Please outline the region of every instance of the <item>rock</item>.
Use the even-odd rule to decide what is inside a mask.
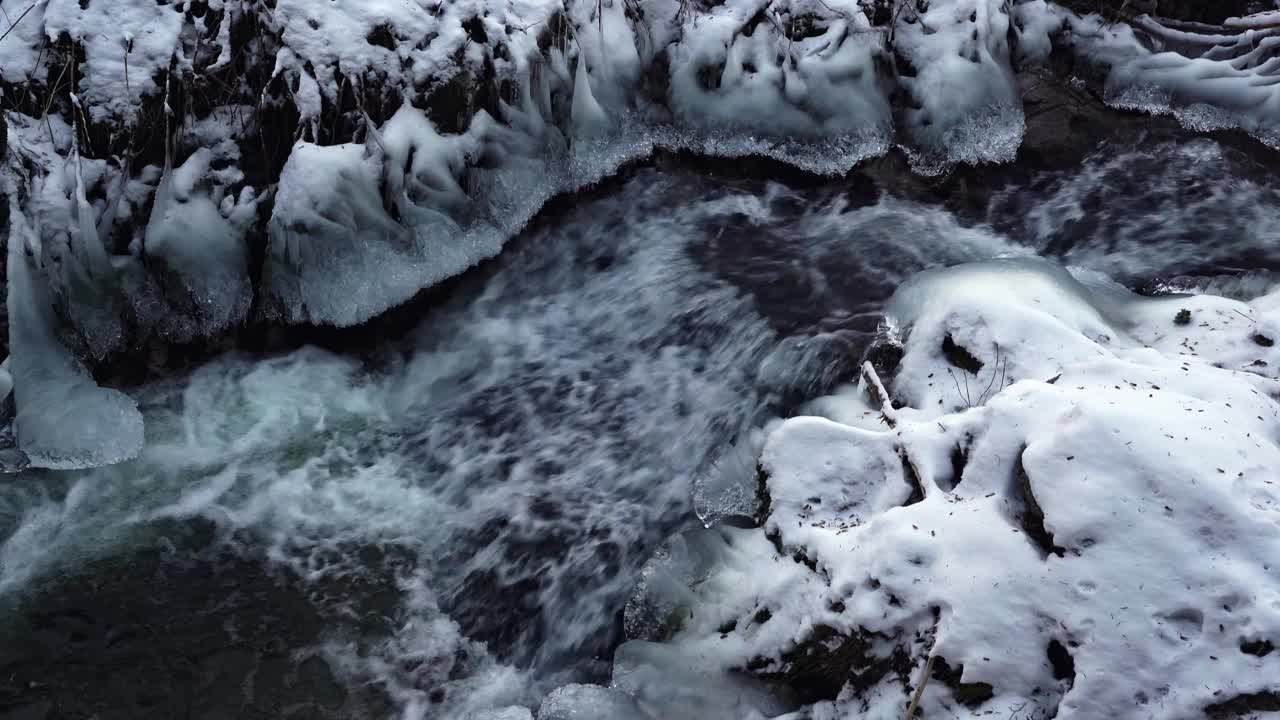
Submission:
[[[976,375],[983,369],[984,363],[967,350],[956,343],[952,335],[948,334],[943,338],[942,349],[943,355],[949,364],[954,367]]]
[[[1184,308],[1179,310],[1174,320],[1175,324],[1180,325],[1188,325],[1191,321],[1191,314],[1189,310]]]

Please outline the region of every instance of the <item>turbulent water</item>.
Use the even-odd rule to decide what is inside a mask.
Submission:
[[[475,708],[536,703],[551,688],[567,681],[607,680],[611,650],[621,638],[620,615],[641,565],[665,536],[696,519],[690,488],[753,428],[848,378],[876,325],[880,306],[900,281],[926,267],[1015,254],[1041,254],[1109,274],[1134,287],[1200,287],[1245,296],[1265,290],[1280,265],[1280,189],[1241,151],[1195,140],[1106,149],[1071,172],[1042,173],[993,193],[983,216],[960,218],[934,205],[837,183],[796,187],[761,180],[712,178],[684,165],[645,166],[550,214],[424,314],[412,333],[340,354],[309,348],[274,357],[225,356],[183,376],[134,389],[147,419],[148,445],[142,457],[125,465],[81,473],[26,473],[0,483],[0,670],[0,707],[36,703],[122,717],[244,717],[458,717]]]

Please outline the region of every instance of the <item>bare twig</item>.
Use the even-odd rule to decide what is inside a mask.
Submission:
[[[869,400],[880,409],[883,422],[891,428],[896,427],[897,421],[896,412],[883,385],[874,368],[870,362],[864,362],[861,371],[861,376],[864,383]]]
[[[16,21],[13,21],[3,35],[0,35],[0,41],[3,41],[16,27],[25,17],[28,14],[41,3],[35,2],[20,14]]]
[[[997,342],[995,346],[995,366],[992,370],[992,375],[987,387],[980,396],[978,403],[980,405],[984,404],[988,397],[992,389],[995,385],[996,375],[996,371],[1001,365],[1001,354],[1000,347]]]
[[[907,710],[906,716],[906,720],[912,720],[916,712],[930,677],[936,656],[931,654],[927,661],[911,702]]]

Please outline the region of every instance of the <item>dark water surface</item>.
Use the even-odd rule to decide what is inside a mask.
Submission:
[[[969,193],[971,210],[957,214],[934,202],[880,191],[866,177],[794,184],[710,174],[676,161],[643,166],[581,198],[561,201],[505,252],[424,311],[414,331],[347,353],[307,348],[271,357],[223,356],[185,375],[136,389],[149,426],[144,456],[122,466],[77,473],[30,472],[0,480],[0,717],[184,718],[461,717],[468,709],[537,702],[552,686],[605,678],[637,570],[665,536],[696,519],[691,498],[692,481],[747,431],[848,379],[876,325],[880,307],[900,281],[926,267],[1019,254],[1041,254],[1109,274],[1132,287],[1197,286],[1246,297],[1266,289],[1280,264],[1280,188],[1246,151],[1195,139],[1107,148],[1071,171],[1034,173]]]

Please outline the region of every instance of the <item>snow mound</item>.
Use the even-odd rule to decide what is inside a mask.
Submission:
[[[876,421],[851,425],[813,416],[790,419],[769,433],[760,461],[763,525],[756,529],[719,528],[687,534],[676,547],[702,549],[659,559],[668,580],[687,580],[664,596],[652,581],[635,602],[666,608],[668,639],[651,652],[640,639],[622,647],[615,663],[614,687],[628,692],[652,718],[678,716],[645,700],[679,684],[662,673],[687,661],[709,677],[721,671],[761,682],[758,695],[737,693],[763,717],[900,717],[922,683],[922,716],[984,717],[1017,708],[1028,717],[1194,716],[1271,707],[1280,697],[1280,567],[1280,490],[1273,471],[1280,459],[1280,397],[1274,341],[1280,303],[1273,295],[1248,304],[1214,297],[1137,298],[1094,277],[1072,275],[1041,261],[1005,261],[934,271],[905,286],[894,302],[906,350],[900,369],[886,390],[868,367],[860,388],[827,401],[844,419],[875,415]],[[997,341],[1009,366],[988,392],[966,396],[947,375],[976,375],[985,388]]]

